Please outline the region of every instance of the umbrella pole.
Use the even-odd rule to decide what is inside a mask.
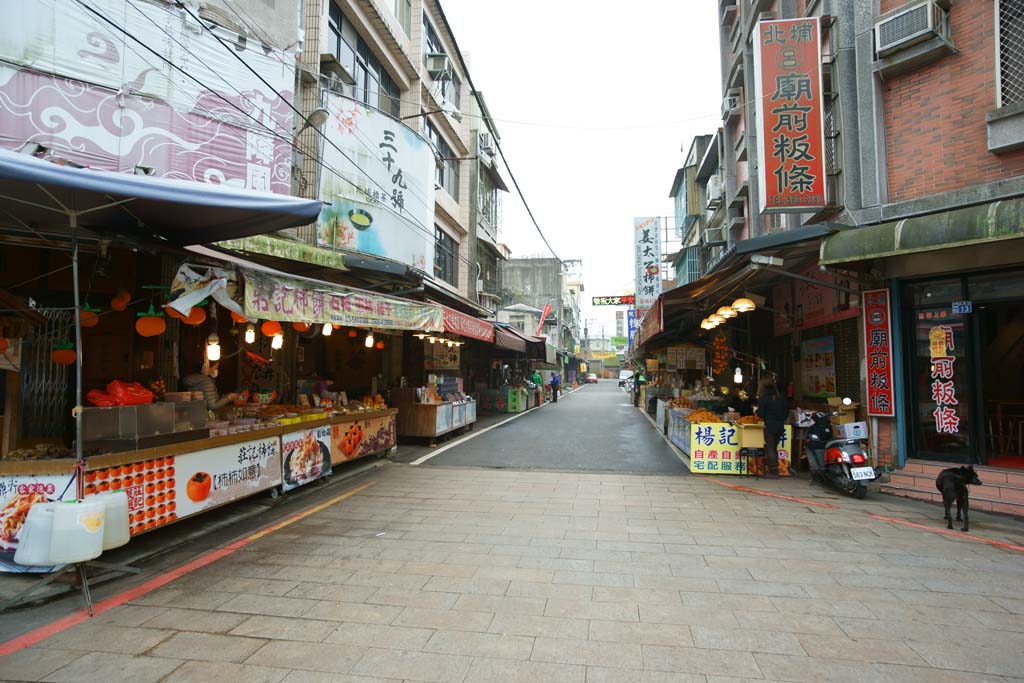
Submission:
[[[76,456],[74,473],[76,481],[76,499],[81,501],[84,497],[84,482],[85,462],[83,450],[82,405],[82,352],[80,306],[77,222],[77,216],[73,211],[70,215],[70,225],[72,232],[72,258],[75,338],[76,357],[75,370],[76,404],[72,412],[75,422],[75,448]]]

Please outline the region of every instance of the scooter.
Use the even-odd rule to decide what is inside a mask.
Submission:
[[[863,500],[867,493],[867,482],[876,479],[878,475],[870,464],[863,439],[833,438],[829,418],[839,413],[814,412],[809,414],[812,423],[806,435],[805,446],[811,468],[812,481],[816,480],[830,483],[834,486]]]

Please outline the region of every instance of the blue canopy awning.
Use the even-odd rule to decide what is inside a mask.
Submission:
[[[316,220],[321,210],[320,201],[216,185],[88,169],[63,165],[24,154],[0,150],[0,225],[16,224],[41,229],[80,227],[102,233],[158,238],[177,245],[202,244],[274,232],[286,228],[308,224]]]

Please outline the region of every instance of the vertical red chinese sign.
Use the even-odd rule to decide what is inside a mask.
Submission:
[[[932,413],[937,434],[959,434],[959,418],[957,412],[958,402],[954,380],[954,370],[955,356],[950,354],[955,348],[952,326],[941,325],[930,328],[928,336],[929,340],[931,371],[931,398],[937,406]]]
[[[826,182],[825,178],[820,23],[817,16],[799,19],[759,22],[755,46],[755,87],[759,149],[760,212],[796,212],[824,207],[826,203]]]
[[[894,394],[894,380],[892,358],[892,341],[890,304],[888,289],[866,291],[863,295],[863,306],[865,326],[865,344],[867,363],[867,392],[868,398],[867,411],[869,416],[895,417]]]

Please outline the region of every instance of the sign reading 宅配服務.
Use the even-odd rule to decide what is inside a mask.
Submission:
[[[651,308],[662,292],[662,286],[660,268],[661,256],[660,245],[661,219],[657,217],[634,218],[635,266],[635,304],[640,318]]]
[[[622,296],[604,296],[592,297],[592,306],[608,306],[631,305],[635,304],[635,295],[624,295]]]
[[[889,291],[884,289],[866,291],[863,295],[867,365],[867,392],[868,398],[867,411],[869,416],[878,416],[891,417],[895,416],[892,358],[892,348]]]
[[[754,54],[760,189],[760,212],[797,212],[825,207],[826,199],[820,34],[820,24],[817,16],[797,19],[762,21],[757,26]]]

